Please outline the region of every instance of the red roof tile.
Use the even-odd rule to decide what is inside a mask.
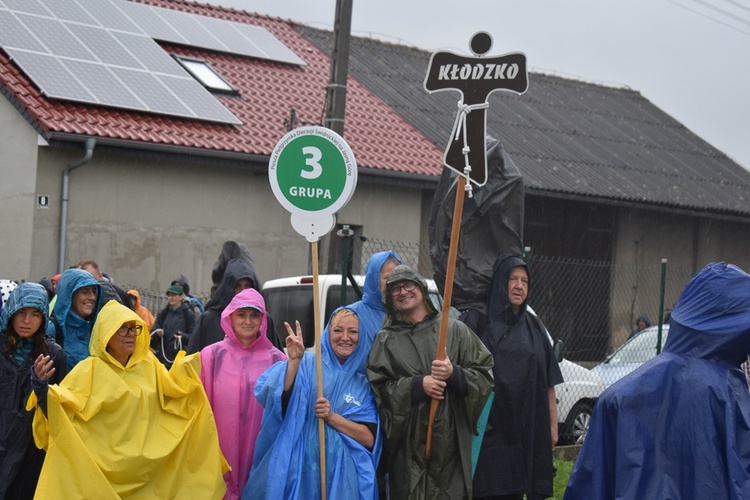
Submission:
[[[265,27],[307,63],[304,67],[287,65],[193,48],[160,43],[167,52],[205,60],[239,91],[239,96],[216,95],[218,100],[243,122],[238,126],[211,123],[50,99],[43,96],[33,83],[0,50],[0,88],[18,103],[35,123],[47,134],[61,133],[135,141],[156,146],[180,146],[210,151],[269,156],[277,142],[286,132],[285,122],[293,109],[299,121],[318,124],[323,118],[330,59],[295,30],[293,22],[216,6],[175,0],[141,0],[146,4]],[[360,166],[389,171],[436,175],[442,170],[442,151],[351,76],[348,81],[345,135]]]

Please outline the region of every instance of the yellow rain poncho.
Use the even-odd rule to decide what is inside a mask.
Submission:
[[[47,400],[47,417],[37,405],[34,423],[34,435],[37,445],[46,449],[47,453],[36,492],[36,498],[75,499],[144,498],[158,499],[181,498],[220,499],[226,490],[223,475],[228,469],[220,450],[215,421],[200,380],[200,361],[199,356],[179,357],[169,373],[150,352],[147,326],[135,312],[111,300],[102,309],[93,328],[89,349],[90,356],[79,363],[59,385],[50,385]],[[121,325],[130,320],[142,325],[143,331],[137,338],[134,352],[125,367],[106,351],[107,343]],[[33,391],[26,408],[31,409],[38,403]]]

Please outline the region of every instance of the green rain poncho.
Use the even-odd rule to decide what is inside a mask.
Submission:
[[[389,293],[385,294],[387,316],[386,324],[376,337],[368,358],[367,372],[381,415],[381,425],[385,435],[384,458],[387,462],[391,499],[448,499],[471,498],[472,487],[471,468],[471,438],[477,432],[476,423],[493,386],[491,370],[493,365],[492,356],[473,332],[461,322],[449,320],[446,345],[448,357],[454,366],[454,375],[465,378],[464,395],[458,394],[449,384],[439,405],[433,427],[431,458],[428,462],[425,457],[425,447],[431,400],[423,392],[421,383],[424,376],[430,374],[432,361],[436,358],[440,319],[429,300],[425,281],[409,266],[398,266],[388,279],[387,290],[396,282],[407,280],[416,282],[421,289],[429,314],[420,322],[415,324],[403,322],[394,307]]]

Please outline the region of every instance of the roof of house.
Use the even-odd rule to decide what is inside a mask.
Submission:
[[[591,198],[595,200],[669,207],[745,217],[750,215],[750,173],[633,90],[610,87],[531,72],[529,90],[521,96],[497,91],[490,96],[487,133],[500,139],[524,176],[525,186],[534,193]],[[6,54],[0,49],[0,90],[45,138],[54,142],[96,137],[99,143],[264,162],[286,130],[292,109],[301,123],[322,123],[329,75],[331,33],[302,26],[291,21],[210,5],[178,0],[134,0],[139,3],[264,27],[305,62],[303,67],[163,42],[158,43],[167,53],[205,60],[239,91],[239,96],[216,94],[216,98],[241,121],[241,125],[222,124],[47,98]],[[393,175],[435,183],[442,168],[442,152],[449,139],[458,100],[458,92],[427,93],[422,87],[430,52],[365,38],[352,38],[347,97],[345,136],[363,170],[380,176]]]
[[[0,90],[26,117],[46,139],[74,136],[94,137],[114,143],[125,141],[156,149],[187,148],[225,157],[236,154],[240,160],[248,155],[269,157],[278,140],[285,134],[292,109],[301,123],[318,124],[323,118],[330,63],[328,57],[295,30],[292,22],[221,7],[178,0],[140,0],[140,3],[264,27],[307,63],[303,66],[282,64],[241,56],[159,42],[168,53],[205,60],[239,91],[239,96],[216,94],[216,98],[243,123],[238,126],[186,119],[47,98],[6,54],[0,49]],[[378,170],[435,176],[440,173],[441,150],[355,79],[348,80],[348,103],[346,116],[345,135],[359,166]]]
[[[488,134],[499,138],[523,175],[525,186],[536,192],[562,194],[745,216],[750,215],[750,173],[635,91],[627,88],[616,88],[537,73],[529,73],[529,90],[521,96],[499,90],[491,94],[487,120]],[[349,74],[363,84],[436,144],[443,147],[449,142],[459,92],[438,92],[429,94],[422,88],[431,53],[425,51],[366,38],[352,38]],[[325,52],[330,52],[331,32],[306,27],[298,29]]]

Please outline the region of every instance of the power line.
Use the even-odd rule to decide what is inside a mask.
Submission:
[[[750,26],[750,21],[747,20],[730,12],[715,6],[703,0],[691,0],[694,2],[704,6],[729,18],[736,21],[746,25]]]
[[[733,0],[723,0],[730,4],[734,6],[744,10],[750,12],[750,7],[745,6],[740,3]]]
[[[679,3],[674,0],[667,0],[671,3],[679,7],[689,11],[699,16],[722,25],[739,32],[745,35],[750,36],[750,32],[745,31],[736,27],[719,20],[712,17],[708,16],[701,12],[686,6]]]

